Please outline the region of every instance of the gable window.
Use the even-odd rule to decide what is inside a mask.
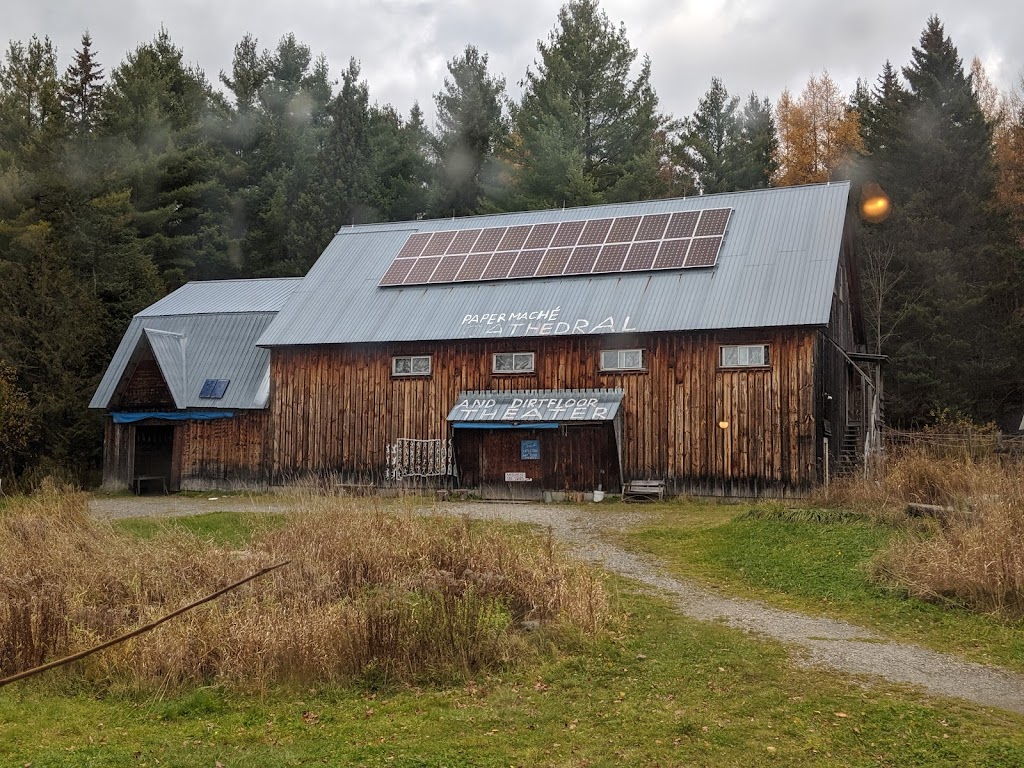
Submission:
[[[429,376],[431,373],[431,355],[418,355],[416,356],[396,356],[392,357],[392,376]]]
[[[720,367],[765,367],[769,365],[769,347],[765,344],[757,345],[724,345],[720,347]]]
[[[493,356],[493,373],[532,373],[535,369],[535,361],[533,352],[517,352],[515,353],[495,353]]]
[[[600,354],[600,370],[605,371],[636,371],[645,369],[645,360],[644,349],[621,349],[619,350],[602,350]]]

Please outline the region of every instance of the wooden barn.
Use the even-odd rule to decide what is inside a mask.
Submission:
[[[244,487],[265,482],[268,419],[270,352],[256,344],[301,278],[197,282],[186,285],[134,316],[89,406],[109,411],[105,422],[103,486],[112,489],[157,490],[200,489],[210,487]]]
[[[343,227],[304,279],[189,284],[135,317],[91,405],[109,410],[104,477],[107,485],[140,487],[165,474],[171,488],[225,484],[281,484],[313,476],[328,482],[380,486],[426,483],[475,489],[488,495],[526,498],[567,491],[618,491],[635,480],[663,481],[669,493],[799,496],[841,468],[856,466],[878,445],[881,399],[878,358],[863,353],[864,338],[852,249],[850,186],[840,183],[572,209]]]

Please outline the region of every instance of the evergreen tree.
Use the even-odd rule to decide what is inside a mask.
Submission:
[[[734,145],[732,165],[732,184],[734,189],[741,190],[764,188],[769,186],[777,171],[777,162],[778,142],[771,103],[767,98],[759,99],[756,94],[750,93],[739,118],[739,131]]]
[[[0,168],[13,162],[30,165],[50,163],[53,154],[58,152],[66,127],[59,97],[59,84],[56,50],[48,37],[41,39],[34,35],[27,45],[17,41],[11,42],[0,68]]]
[[[887,65],[873,95],[865,144],[874,152],[872,170],[893,201],[893,215],[883,224],[865,228],[865,250],[893,253],[886,270],[890,290],[882,309],[889,346],[882,350],[893,357],[888,388],[888,414],[899,423],[916,423],[934,409],[950,407],[984,420],[997,418],[1008,396],[1019,400],[1018,363],[1009,352],[1015,346],[1006,335],[1019,284],[1014,285],[1014,269],[1003,220],[993,214],[995,171],[992,156],[991,133],[956,49],[936,17],[931,17],[903,73],[909,87],[905,93]]]
[[[614,27],[596,0],[570,0],[559,12],[558,21],[547,42],[538,42],[539,60],[526,74],[523,97],[515,115],[516,137],[511,159],[516,171],[514,190],[528,204],[578,203],[594,197],[611,201],[659,195],[658,132],[664,122],[657,112],[657,98],[650,81],[650,62],[645,57],[634,78],[630,76],[638,52],[629,45],[624,26]],[[565,158],[556,165],[571,175],[563,176],[542,165],[555,157]],[[573,200],[559,196],[575,189]],[[545,179],[552,183],[546,187],[540,185]]]
[[[736,152],[740,129],[738,115],[739,99],[730,95],[720,79],[714,76],[711,82],[711,87],[699,101],[696,111],[684,123],[684,130],[681,139],[682,163],[691,167],[696,178],[700,192],[707,194],[735,190]]]
[[[67,119],[77,133],[91,133],[98,124],[103,83],[103,71],[99,65],[92,50],[92,42],[89,32],[84,32],[81,39],[81,48],[75,52],[75,57],[72,63],[67,69],[60,85],[60,100]]]
[[[443,90],[434,96],[437,112],[437,128],[430,141],[434,165],[434,179],[430,209],[433,216],[465,215],[477,212],[485,198],[488,172],[494,173],[494,152],[507,138],[509,127],[503,106],[505,99],[505,79],[487,72],[488,56],[469,44],[463,54],[450,60],[447,65],[449,76],[445,78]]]

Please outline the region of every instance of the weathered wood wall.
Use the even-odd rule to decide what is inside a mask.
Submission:
[[[313,472],[377,478],[385,476],[386,446],[397,438],[435,439],[449,437],[446,415],[461,390],[623,388],[623,479],[664,478],[676,492],[752,494],[810,487],[817,479],[814,364],[819,332],[813,329],[774,329],[760,331],[629,336],[532,337],[512,339],[274,349],[271,360],[270,467],[276,479]],[[766,369],[719,369],[719,344],[769,343],[771,366]],[[600,349],[645,348],[648,370],[640,373],[601,373],[598,362]],[[511,351],[535,352],[536,372],[529,375],[493,375],[491,354]],[[429,378],[391,377],[391,356],[431,353],[433,372]]]
[[[176,408],[173,398],[165,383],[156,361],[151,358],[141,360],[132,372],[123,392],[118,400],[117,407],[121,409],[143,408],[147,409]]]
[[[263,485],[266,481],[268,415],[267,411],[238,411],[233,418],[184,422],[181,457],[182,469],[182,487],[189,489],[216,487]]]
[[[463,482],[466,486],[503,485],[505,472],[523,472],[529,479],[532,487],[548,490],[568,490],[593,489],[602,486],[607,492],[616,492],[620,489],[618,462],[613,425],[609,424],[572,426],[556,429],[456,430],[455,447]],[[540,459],[521,459],[521,441],[525,439],[538,440],[540,447]]]
[[[104,422],[103,480],[102,487],[106,490],[126,490],[132,486],[134,469],[134,424],[115,424],[109,415]]]

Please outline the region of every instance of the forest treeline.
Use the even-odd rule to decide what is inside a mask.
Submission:
[[[267,45],[247,34],[235,45],[232,67],[214,80],[190,64],[164,28],[117,63],[105,63],[87,33],[65,65],[47,36],[11,42],[0,66],[0,478],[63,467],[82,476],[99,464],[102,421],[86,405],[132,314],[188,280],[304,274],[341,225],[691,195],[847,178],[880,184],[893,200],[893,216],[858,232],[865,311],[872,350],[889,355],[887,416],[895,424],[918,425],[943,408],[983,422],[1021,413],[1022,309],[1024,238],[1024,112],[1019,93],[999,93],[977,61],[966,68],[938,18],[930,18],[906,65],[885,64],[846,95],[826,73],[812,75],[801,93],[733,94],[717,76],[690,116],[665,115],[651,81],[651,62],[630,44],[625,27],[613,23],[594,0],[569,0],[522,80],[521,98],[510,99],[504,75],[491,71],[486,53],[469,44],[448,62],[448,73],[432,98],[435,118],[429,126],[418,103],[401,110],[376,100],[355,59],[339,74],[291,33]]]

